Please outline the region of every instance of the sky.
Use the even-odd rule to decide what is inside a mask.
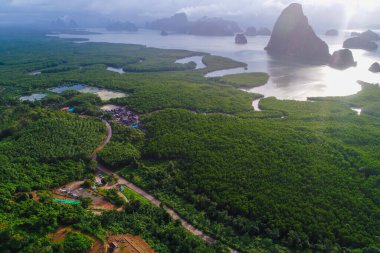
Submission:
[[[242,28],[249,26],[272,26],[282,9],[294,1],[284,0],[170,0],[0,0],[0,24],[50,24],[52,20],[62,16],[73,18],[81,26],[100,26],[113,21],[131,21],[141,25],[148,21],[173,15],[174,13],[185,12],[191,21],[205,16],[212,17],[220,17],[238,22]],[[318,28],[341,28],[349,26],[380,26],[380,19],[376,14],[380,12],[380,0],[301,0],[297,2],[303,4],[305,13],[309,17],[310,23]]]

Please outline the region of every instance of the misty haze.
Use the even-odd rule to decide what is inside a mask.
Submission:
[[[212,253],[317,252],[380,253],[380,18],[380,2],[372,0],[303,0],[296,2],[285,0],[200,0],[196,1],[108,0],[0,0],[0,252],[101,253],[208,252]]]

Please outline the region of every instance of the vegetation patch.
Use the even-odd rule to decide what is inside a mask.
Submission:
[[[231,69],[234,68],[247,67],[246,63],[239,62],[225,57],[209,55],[207,55],[203,57],[202,62],[208,67],[200,71],[205,74],[208,73],[219,70]]]
[[[342,102],[346,104],[351,107],[358,108],[362,108],[362,114],[367,115],[379,117],[380,115],[379,107],[379,103],[380,89],[379,84],[371,84],[362,82],[358,82],[362,85],[362,90],[356,94],[350,96],[342,97],[319,97],[315,98],[315,97],[308,99],[315,101],[329,101]]]
[[[121,192],[127,197],[128,200],[133,201],[140,201],[141,203],[146,205],[149,204],[149,201],[132,190],[126,187],[123,188],[125,189]]]
[[[94,242],[92,239],[87,236],[77,232],[70,231],[64,238],[62,241],[53,245],[53,248],[55,251],[67,253],[81,253],[86,252],[90,250]]]
[[[230,84],[238,88],[253,88],[264,85],[267,83],[269,79],[269,75],[266,73],[244,73],[240,74],[227,75],[218,79],[222,82]]]
[[[222,115],[197,115],[183,110],[166,110],[146,117],[145,126],[147,130],[148,142],[144,150],[144,157],[157,160],[176,160],[175,166],[157,166],[150,168],[143,166],[125,171],[131,181],[139,177],[139,183],[180,211],[183,215],[206,231],[209,231],[221,240],[243,251],[249,252],[250,247],[259,249],[263,247],[259,238],[270,238],[271,242],[285,246],[291,249],[335,249],[365,247],[364,245],[376,245],[375,235],[379,233],[376,215],[379,209],[377,193],[368,189],[378,175],[380,164],[376,159],[377,153],[373,147],[379,148],[377,139],[380,134],[374,117],[363,117],[363,121],[358,121],[356,116],[344,104],[334,103],[309,103],[311,107],[303,106],[298,115],[292,115],[290,110],[296,102],[279,100],[277,110],[281,108],[290,116],[286,119],[269,119],[241,118]],[[365,141],[349,145],[349,140],[359,139],[366,132]],[[347,231],[347,227],[341,224],[349,224],[357,229]],[[334,223],[326,222],[332,219],[337,219],[344,222]],[[372,168],[367,175],[361,168]],[[249,244],[243,239],[248,236],[252,239]],[[314,111],[312,106],[326,109]],[[322,235],[323,243],[314,235]],[[355,131],[359,126],[366,130]],[[325,121],[319,121],[323,115]],[[368,219],[374,222],[362,222]],[[358,216],[359,212],[366,215]]]
[[[140,151],[131,144],[127,143],[114,142],[110,142],[99,154],[99,158],[101,161],[103,163],[111,168],[119,168],[129,164],[135,160],[139,159],[140,157]]]

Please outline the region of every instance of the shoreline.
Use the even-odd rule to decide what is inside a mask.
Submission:
[[[256,91],[251,92],[262,94],[266,96],[273,96],[279,99],[306,100],[307,97],[343,96],[356,94],[360,89],[355,80],[362,79],[370,83],[379,79],[376,75],[372,75],[367,70],[369,66],[366,66],[367,62],[371,61],[380,56],[380,52],[374,52],[370,54],[366,54],[359,50],[354,50],[355,58],[359,63],[358,68],[353,68],[343,71],[339,71],[332,69],[327,66],[310,66],[304,65],[284,64],[269,57],[263,49],[270,37],[251,37],[248,44],[242,47],[234,44],[232,38],[228,36],[220,37],[187,35],[183,34],[175,34],[163,38],[153,30],[142,29],[137,33],[108,33],[85,36],[91,40],[84,43],[103,43],[139,45],[145,46],[151,48],[181,50],[196,52],[203,52],[200,54],[220,56],[241,62],[247,66],[247,70],[240,68],[234,70],[230,69],[222,69],[222,74],[258,72],[265,72],[270,75],[270,79],[264,92]],[[333,38],[321,36],[329,45],[332,51],[341,48],[342,38]],[[56,34],[53,36],[57,38],[75,37],[74,35]],[[302,90],[304,94],[302,99],[297,96],[297,90]],[[213,71],[205,73],[208,78]],[[228,73],[224,71],[233,71]],[[217,76],[221,76],[220,72]],[[196,56],[196,53],[191,56]]]

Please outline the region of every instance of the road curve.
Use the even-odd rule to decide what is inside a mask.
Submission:
[[[161,207],[170,215],[173,220],[179,220],[184,228],[194,235],[200,238],[207,243],[212,244],[216,242],[215,238],[210,237],[200,230],[196,228],[187,221],[181,217],[171,208],[167,206],[155,197],[133,183],[128,181],[124,178],[119,176],[120,175],[115,174],[110,170],[104,166],[98,163],[97,169],[102,172],[106,174],[114,174],[117,179],[119,184],[127,185],[127,187],[146,199],[151,203],[157,207]],[[97,153],[101,151],[110,141],[112,137],[112,129],[109,123],[103,120],[103,122],[106,126],[107,130],[107,135],[101,144],[97,147],[92,156],[92,160],[97,160]],[[229,248],[231,253],[240,253],[236,249]]]
[[[97,160],[97,153],[98,153],[102,150],[103,150],[105,146],[109,143],[112,137],[112,128],[108,122],[104,120],[102,120],[106,127],[106,136],[103,140],[101,144],[98,146],[97,147],[92,154],[91,158],[93,159],[91,160]]]

